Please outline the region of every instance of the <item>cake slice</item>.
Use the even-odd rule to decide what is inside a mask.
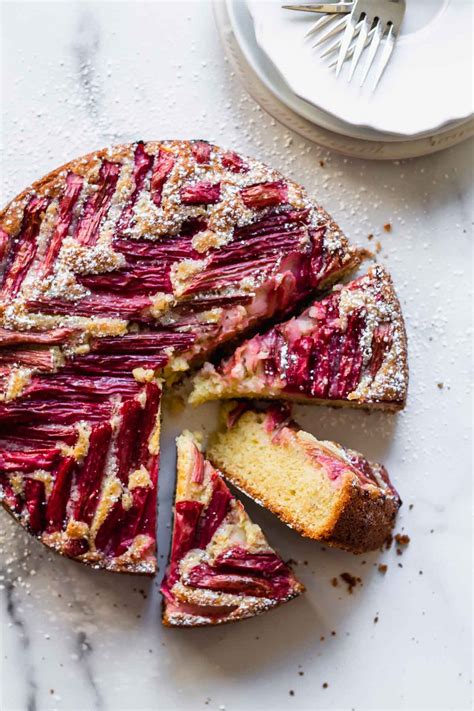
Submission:
[[[327,297],[320,301],[315,301],[301,314],[245,341],[232,356],[215,367],[208,362],[196,376],[190,401],[197,404],[213,399],[230,398],[275,398],[317,403],[397,410],[403,408],[406,398],[408,375],[405,329],[399,303],[389,275],[382,267],[374,266],[365,275],[345,285],[337,285]]]
[[[0,402],[0,504],[28,531],[48,547],[64,555],[95,567],[120,572],[152,574],[156,571],[156,522],[161,386],[157,381],[139,382],[126,375],[85,376],[75,368],[64,367],[59,374],[45,376],[40,374],[31,377],[21,395],[7,404]]]
[[[368,462],[362,455],[333,442],[317,440],[314,436],[300,429],[291,419],[289,405],[275,404],[262,411],[252,409],[245,403],[228,403],[222,406],[222,427],[211,439],[207,454],[213,465],[219,468],[227,479],[248,495],[280,517],[283,521],[303,535],[355,553],[360,553],[380,548],[390,534],[401,501],[383,466]]]
[[[177,479],[174,524],[169,566],[161,586],[163,597],[163,623],[168,626],[190,627],[219,624],[254,616],[291,599],[304,591],[303,585],[298,582],[290,569],[270,546],[258,525],[252,523],[242,504],[232,495],[219,473],[203,456],[198,439],[186,430],[177,439]]]

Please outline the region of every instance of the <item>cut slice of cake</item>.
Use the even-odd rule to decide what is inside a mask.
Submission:
[[[153,380],[141,383],[126,375],[84,377],[74,368],[64,367],[59,375],[34,375],[20,396],[8,404],[0,403],[0,504],[27,530],[47,546],[59,553],[95,567],[120,572],[152,574],[156,571],[156,521],[161,385]]]
[[[248,495],[280,517],[283,521],[303,535],[356,553],[360,553],[380,548],[390,534],[401,501],[383,466],[369,462],[360,454],[333,442],[317,440],[314,436],[300,429],[290,418],[289,405],[273,404],[260,412],[243,402],[223,404],[221,414],[222,428],[211,438],[207,454],[213,465],[219,468],[227,479]]]
[[[243,343],[232,356],[215,367],[208,362],[196,376],[190,401],[196,404],[215,399],[240,397],[289,399],[304,402],[397,410],[403,408],[406,398],[408,375],[405,328],[398,300],[388,273],[379,266],[373,266],[365,275],[345,285],[337,285],[327,297],[320,301],[315,301],[302,314],[257,335]]]
[[[163,623],[168,626],[190,627],[220,624],[254,616],[291,599],[303,592],[305,587],[296,580],[291,570],[268,543],[259,526],[251,521],[243,506],[231,493],[216,469],[204,458],[198,439],[186,430],[177,440],[177,480],[173,535],[169,567],[161,586],[163,597]]]

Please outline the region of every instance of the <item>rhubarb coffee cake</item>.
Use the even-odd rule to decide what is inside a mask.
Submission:
[[[325,212],[310,201],[301,187],[259,162],[201,141],[169,141],[132,144],[99,151],[67,164],[26,189],[0,213],[0,497],[5,508],[36,537],[55,550],[95,566],[114,570],[152,573],[155,569],[155,524],[159,445],[160,376],[171,382],[192,365],[203,362],[217,346],[274,318],[286,317],[296,304],[336,281],[359,263],[359,256]]]
[[[218,471],[203,456],[199,440],[189,432],[184,432],[177,440],[177,478],[173,533],[169,566],[161,587],[163,598],[163,623],[168,626],[180,626],[191,627],[224,623],[250,617],[270,609],[299,595],[304,589],[294,576],[291,570],[268,543],[259,526],[251,521],[242,504],[232,495]]]
[[[240,397],[249,398],[274,398],[295,400],[311,404],[317,403],[397,410],[405,405],[408,377],[405,330],[399,303],[389,275],[381,266],[374,266],[365,275],[345,285],[336,285],[325,299],[315,301],[299,315],[251,338],[238,347],[232,356],[215,366],[207,362],[196,377],[190,401],[196,404],[215,399]]]
[[[262,410],[256,410],[246,403],[225,403],[221,409],[221,428],[210,440],[207,455],[214,466],[218,467],[229,481],[258,502],[279,516],[283,521],[303,535],[355,553],[360,553],[380,548],[391,532],[401,501],[383,466],[369,462],[360,454],[333,442],[320,441],[300,428],[290,419],[290,410],[288,404],[273,404]]]

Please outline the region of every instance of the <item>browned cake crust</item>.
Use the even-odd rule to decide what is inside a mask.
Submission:
[[[399,498],[380,492],[364,490],[360,485],[347,489],[347,498],[341,504],[336,514],[333,526],[328,530],[323,539],[329,544],[357,554],[381,548],[391,533],[401,502]]]

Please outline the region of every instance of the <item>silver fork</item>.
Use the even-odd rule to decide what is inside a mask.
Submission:
[[[345,61],[352,55],[352,60],[348,78],[350,82],[363,51],[364,47],[368,46],[367,58],[360,82],[360,87],[364,84],[376,57],[379,47],[381,51],[379,61],[375,71],[372,90],[375,89],[388,63],[398,36],[405,12],[406,6],[406,0],[355,0],[354,7],[347,21],[340,46],[336,67],[336,76],[338,76]]]

